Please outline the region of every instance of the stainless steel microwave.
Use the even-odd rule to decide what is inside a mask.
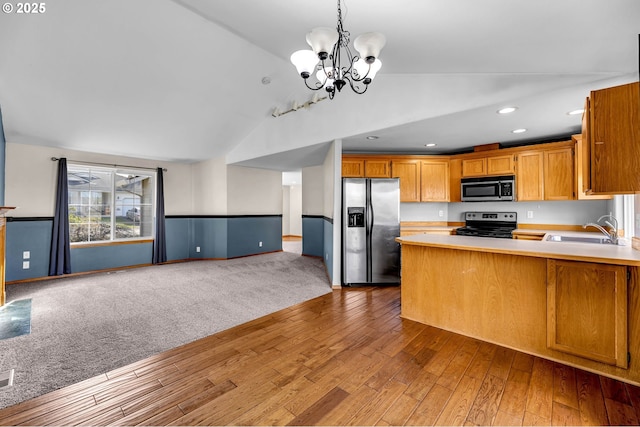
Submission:
[[[515,201],[515,176],[509,175],[507,176],[499,176],[472,178],[463,178],[461,181],[461,199],[463,202],[476,201]]]

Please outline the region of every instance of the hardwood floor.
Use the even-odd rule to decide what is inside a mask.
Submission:
[[[221,425],[513,425],[638,425],[640,414],[640,388],[556,363],[400,318],[399,287],[338,289],[329,294],[76,384],[0,411],[0,423],[4,425],[107,425],[192,425],[196,424]]]

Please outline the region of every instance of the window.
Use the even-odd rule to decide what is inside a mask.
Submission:
[[[70,237],[71,243],[90,242],[105,242],[117,240],[152,238],[154,233],[155,195],[155,173],[147,171],[78,165],[70,165],[68,167],[68,198]]]

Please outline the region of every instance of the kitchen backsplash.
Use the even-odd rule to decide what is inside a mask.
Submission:
[[[577,225],[592,221],[612,210],[612,202],[608,200],[588,200],[586,201],[554,201],[522,202],[489,202],[445,203],[401,203],[400,210],[400,221],[437,221],[464,222],[464,213],[468,211],[509,211],[517,212],[519,224],[558,224]]]

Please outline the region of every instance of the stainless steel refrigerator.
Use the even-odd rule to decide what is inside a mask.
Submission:
[[[399,207],[400,209],[399,179],[371,178],[343,178],[343,186],[342,283],[346,286],[373,285],[391,285],[400,283],[400,246],[395,240],[400,234]]]

